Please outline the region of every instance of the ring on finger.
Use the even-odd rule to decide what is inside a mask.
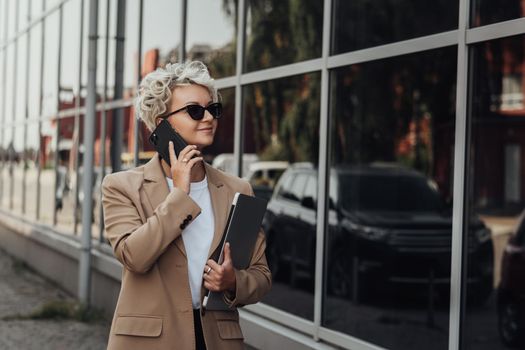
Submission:
[[[207,271],[206,269],[206,274],[210,274],[208,273],[213,269],[210,267],[208,267]]]
[[[183,163],[187,163],[188,161],[188,159],[184,158],[182,160]]]

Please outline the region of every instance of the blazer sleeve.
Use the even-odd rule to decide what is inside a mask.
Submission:
[[[153,215],[149,217],[144,224],[142,220],[136,206],[127,194],[122,183],[114,176],[105,176],[102,186],[102,199],[104,214],[104,220],[106,235],[117,259],[129,270],[136,273],[146,273],[167,248],[169,244],[181,235],[183,223],[187,224],[198,216],[202,210],[185,192],[175,188],[155,210]]]
[[[235,294],[227,292],[223,293],[225,301],[229,307],[241,306],[258,302],[268,293],[271,288],[272,282],[272,276],[268,266],[265,254],[266,244],[266,236],[262,228],[258,234],[253,254],[248,269],[240,270],[235,269],[236,283],[236,287]],[[246,182],[246,187],[243,192],[254,197],[254,193],[250,184]]]

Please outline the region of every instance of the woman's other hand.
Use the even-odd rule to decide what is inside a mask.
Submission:
[[[226,243],[224,250],[224,259],[222,264],[220,265],[211,259],[206,263],[204,270],[204,287],[209,290],[217,292],[226,291],[235,292],[236,286],[236,279],[231,257],[230,244]]]
[[[197,148],[197,146],[191,145],[186,146],[179,154],[178,159],[175,154],[173,142],[169,141],[169,150],[171,167],[170,169],[174,187],[184,191],[185,193],[189,194],[190,190],[190,184],[191,170],[196,163],[203,160],[203,157],[196,156],[202,154]]]

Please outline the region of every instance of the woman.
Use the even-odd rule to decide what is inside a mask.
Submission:
[[[225,247],[225,259],[221,266],[210,258],[218,248],[234,193],[254,194],[248,182],[214,169],[203,161],[202,148],[212,144],[222,108],[217,101],[217,91],[205,65],[197,61],[180,64],[170,64],[147,75],[141,82],[134,110],[152,131],[161,120],[167,120],[188,144],[176,158],[172,143],[169,148],[171,166],[157,154],[145,165],[134,169],[109,175],[104,179],[102,187],[106,234],[117,258],[123,265],[122,283],[109,337],[108,349],[243,349],[243,339],[236,306],[258,302],[271,288],[271,276],[265,256],[265,238],[263,232],[259,233],[250,265],[245,271],[232,268],[229,245]],[[214,311],[200,312],[204,289],[221,292],[233,311]]]

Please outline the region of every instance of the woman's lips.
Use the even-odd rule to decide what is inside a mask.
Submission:
[[[211,128],[205,128],[197,129],[197,131],[210,132],[214,131],[213,130],[213,128],[209,127]]]

